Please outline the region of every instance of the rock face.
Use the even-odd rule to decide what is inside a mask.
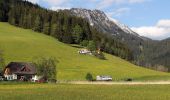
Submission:
[[[107,16],[103,11],[97,10],[80,9],[78,9],[80,8],[73,8],[70,10],[72,14],[77,16],[80,17],[81,17],[89,21],[90,25],[96,27],[101,28],[99,29],[106,33],[117,34],[119,34],[119,32],[117,31],[121,30],[126,33],[129,34],[137,36],[139,36],[138,34],[134,32],[127,26],[123,24],[122,24],[118,21],[114,19],[107,17]]]

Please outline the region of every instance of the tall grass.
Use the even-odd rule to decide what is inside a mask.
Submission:
[[[169,100],[170,98],[170,88],[169,90],[170,85],[123,85],[78,85],[60,84],[56,85],[42,84],[32,84],[28,85],[24,84],[26,85],[0,85],[0,100]]]

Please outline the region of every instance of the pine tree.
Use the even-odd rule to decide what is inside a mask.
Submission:
[[[96,49],[96,45],[94,41],[89,41],[89,43],[87,47],[90,51],[95,51]]]
[[[27,28],[32,28],[32,18],[31,13],[28,14],[27,23]]]
[[[0,21],[6,22],[7,20],[8,22],[8,18],[9,6],[9,0],[0,0]]]
[[[51,27],[51,34],[50,35],[54,37],[57,37],[58,31],[59,33],[59,28],[57,24],[53,24]]]
[[[81,25],[76,25],[73,29],[72,36],[75,43],[80,43],[82,41],[83,37],[83,31],[81,27],[79,26]]]
[[[28,27],[27,22],[28,22],[27,19],[27,14],[24,14],[22,27],[27,28]]]
[[[33,29],[34,31],[41,32],[41,20],[39,15],[38,15],[35,20],[35,21]]]
[[[43,29],[43,33],[48,34],[46,35],[50,35],[50,23],[48,21],[46,24],[45,22]]]

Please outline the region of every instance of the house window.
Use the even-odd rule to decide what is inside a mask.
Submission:
[[[13,76],[9,75],[11,76],[7,76],[7,80],[13,80]]]

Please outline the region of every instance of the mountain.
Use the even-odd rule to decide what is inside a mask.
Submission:
[[[87,21],[91,24],[90,25],[95,27],[99,29],[105,33],[109,33],[109,34],[111,33],[113,35],[119,35],[120,32],[118,31],[121,30],[126,33],[129,34],[136,36],[140,36],[138,34],[134,32],[127,26],[123,24],[122,24],[116,20],[111,18],[108,18],[106,14],[102,11],[98,10],[92,10],[77,8],[73,8],[70,10],[73,15],[84,18],[84,19],[89,20]]]
[[[143,66],[150,67],[155,67],[163,65],[163,66],[170,67],[170,63],[168,62],[170,59],[170,55],[169,57],[170,51],[170,39],[168,39],[160,41],[153,40],[139,35],[133,31],[127,26],[121,23],[117,20],[112,18],[107,17],[107,16],[103,11],[97,10],[92,10],[77,8],[72,8],[74,9],[70,9],[71,14],[85,19],[90,23],[90,25],[94,27],[99,31],[108,35],[108,34],[121,42],[127,45],[130,50],[132,50],[134,56],[134,60],[136,64]],[[165,67],[166,71],[168,70]]]

